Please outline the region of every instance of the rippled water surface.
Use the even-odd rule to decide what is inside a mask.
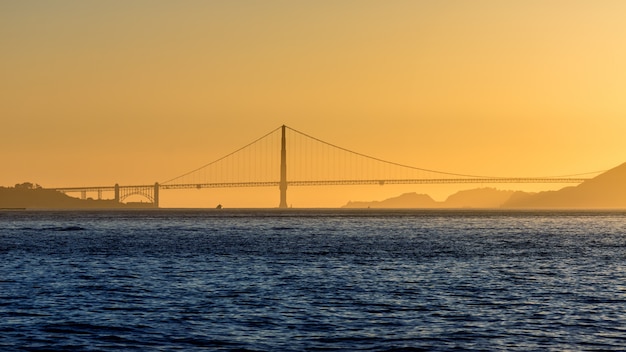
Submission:
[[[0,351],[86,350],[240,350],[263,351],[290,350],[626,350],[626,212],[565,212],[311,211],[221,211],[40,212],[0,211]]]

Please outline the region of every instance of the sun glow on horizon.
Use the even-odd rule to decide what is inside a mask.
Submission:
[[[55,2],[0,2],[0,68],[0,117],[4,132],[0,142],[2,169],[0,185],[8,186],[27,181],[50,187],[87,185],[148,184],[167,179],[221,157],[283,123],[350,150],[406,165],[465,174],[508,176],[566,175],[612,168],[624,162],[626,119],[626,38],[626,3],[618,1],[532,1],[518,2],[484,1],[404,1],[274,2],[132,1],[85,2],[71,0]],[[408,192],[427,193],[438,199],[471,186],[387,186],[291,187],[289,193],[294,206],[339,206],[351,200],[379,200]],[[277,206],[277,189],[179,191],[163,194],[164,205],[177,206]],[[524,190],[554,189],[555,185],[515,185]]]

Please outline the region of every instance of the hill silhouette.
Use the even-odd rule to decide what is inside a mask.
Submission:
[[[514,191],[508,191],[498,190],[494,188],[482,188],[457,192],[449,197],[443,202],[434,201],[428,194],[406,193],[399,196],[380,201],[368,201],[348,202],[343,208],[498,208],[510,198]]]
[[[585,209],[607,209],[626,208],[626,163],[624,163],[592,179],[586,181],[575,187],[567,187],[557,191],[542,192],[534,194],[515,194],[502,206],[508,208],[562,208]]]
[[[399,196],[381,201],[363,201],[349,202],[342,208],[434,208],[439,207],[438,203],[429,196],[424,194],[419,194],[412,192],[414,193],[406,193]]]
[[[149,207],[152,205],[146,202],[144,207],[140,204],[127,205],[129,204],[119,203],[114,200],[105,200],[83,199],[74,198],[57,191],[48,189],[43,189],[39,186],[28,182],[16,185],[15,187],[0,187],[0,209],[97,209]]]
[[[460,191],[448,197],[442,205],[447,208],[497,208],[501,206],[510,199],[510,197],[516,192],[508,190],[498,190],[494,188],[482,188],[478,189],[475,189]]]
[[[381,201],[361,202],[349,202],[344,208],[485,208],[530,209],[626,209],[626,162],[616,167],[576,186],[563,188],[559,190],[535,193],[530,193],[519,191],[508,191],[491,188],[472,189],[458,192],[450,196],[443,202],[436,202],[429,196],[424,194],[408,193]]]

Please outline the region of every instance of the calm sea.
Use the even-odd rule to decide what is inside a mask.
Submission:
[[[339,350],[345,351],[482,350],[626,350],[626,212],[341,211],[297,210],[289,211],[189,211],[159,210],[112,212],[43,212],[0,211],[0,351],[216,350],[269,351]]]

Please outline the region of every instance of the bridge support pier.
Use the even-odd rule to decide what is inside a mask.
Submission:
[[[280,182],[279,186],[280,192],[280,199],[279,208],[288,208],[287,203],[287,199],[286,195],[287,191],[287,184],[286,151],[286,126],[282,124],[281,152],[281,159]]]
[[[159,184],[157,181],[154,185],[153,198],[153,204],[155,208],[158,208],[159,206]]]
[[[114,198],[116,203],[120,203],[120,188],[119,184],[115,184],[114,189]]]

